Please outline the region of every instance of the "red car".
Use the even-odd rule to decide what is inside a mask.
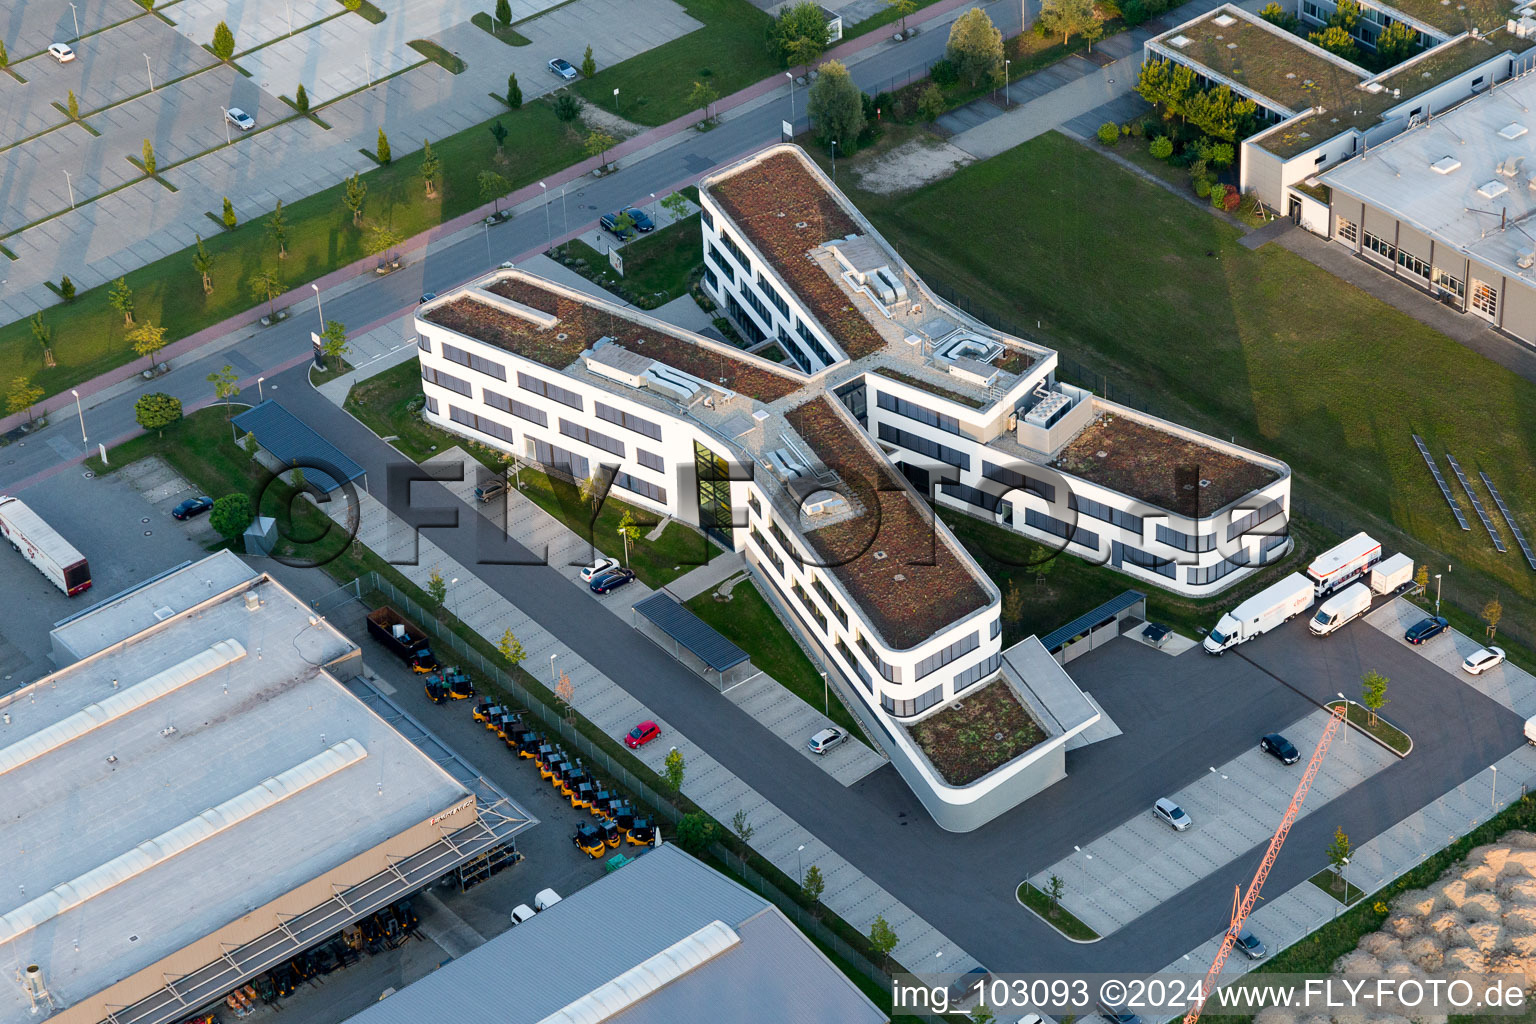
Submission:
[[[637,749],[658,737],[660,733],[659,726],[653,721],[647,720],[640,723],[625,735],[624,742],[631,749]]]

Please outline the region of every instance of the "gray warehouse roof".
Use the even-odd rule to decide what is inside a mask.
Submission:
[[[363,468],[275,400],[268,400],[232,418],[235,427],[254,433],[261,447],[289,466],[303,468],[306,480],[327,492],[364,476]]]
[[[635,862],[565,898],[562,902],[354,1016],[348,1024],[414,1024],[434,1020],[470,1024],[601,1021],[611,1024],[668,1024],[704,1020],[782,1024],[880,1024],[886,1017],[771,904],[671,845],[643,853]]]
[[[665,593],[659,592],[633,605],[633,610],[642,615],[705,662],[713,671],[724,672],[748,660],[749,656],[736,645]]]

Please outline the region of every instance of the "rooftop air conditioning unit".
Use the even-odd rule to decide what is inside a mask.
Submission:
[[[1530,251],[1519,254],[1516,261],[1518,267],[1522,269],[1529,269],[1536,264],[1536,251]]]
[[[845,510],[849,507],[846,499],[834,493],[822,492],[805,501],[801,511],[808,516],[820,516],[834,514]]]

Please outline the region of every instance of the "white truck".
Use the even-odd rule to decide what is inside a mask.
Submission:
[[[1392,593],[1405,586],[1412,581],[1415,567],[1411,557],[1404,553],[1399,553],[1377,563],[1371,570],[1369,580],[1371,589],[1378,594],[1387,594]]]
[[[17,498],[0,495],[0,534],[45,577],[67,595],[71,597],[90,588],[92,581],[87,561],[80,552],[54,530],[35,512]]]
[[[1313,583],[1316,596],[1320,598],[1352,582],[1376,564],[1381,559],[1381,544],[1362,532],[1319,555],[1306,570],[1306,575]]]
[[[1372,590],[1366,583],[1355,583],[1327,600],[1308,623],[1309,629],[1314,635],[1323,636],[1333,632],[1370,609]]]
[[[1240,604],[1230,612],[1222,616],[1217,625],[1204,639],[1203,648],[1208,653],[1219,655],[1231,647],[1264,633],[1311,607],[1315,599],[1313,581],[1298,574],[1293,573]]]

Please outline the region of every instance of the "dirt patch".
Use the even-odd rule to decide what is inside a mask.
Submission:
[[[591,103],[585,103],[581,111],[581,120],[589,129],[600,130],[621,139],[629,138],[645,130],[643,126],[638,125]]]
[[[966,785],[1014,759],[1044,739],[1046,734],[1033,719],[1004,680],[999,679],[972,693],[967,693],[949,707],[910,727],[908,731],[946,781],[952,785]]]
[[[948,143],[930,136],[914,139],[887,152],[859,171],[860,186],[867,191],[882,194],[893,194],[911,190],[952,175],[962,167],[974,161],[975,157]]]

